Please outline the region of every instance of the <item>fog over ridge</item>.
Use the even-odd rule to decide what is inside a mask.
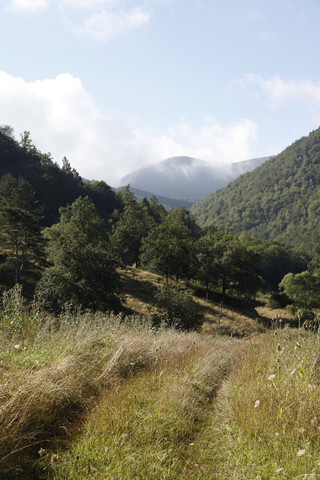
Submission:
[[[240,175],[255,168],[271,157],[256,158],[244,161],[225,164],[220,163],[214,164],[210,162],[186,156],[177,156],[139,168],[122,178],[122,185],[130,184],[132,187],[151,192],[155,194],[170,196],[181,197],[203,198],[217,189],[221,188]]]

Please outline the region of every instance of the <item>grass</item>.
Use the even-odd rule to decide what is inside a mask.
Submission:
[[[1,314],[0,351],[0,425],[1,431],[0,454],[0,478],[5,480],[16,479],[45,479],[49,480],[86,479],[130,480],[135,479],[245,480],[268,479],[315,479],[320,477],[320,350],[318,334],[286,328],[268,331],[243,312],[198,299],[206,316],[203,331],[185,333],[173,330],[153,330],[150,321],[137,310],[132,316],[92,314],[88,312],[71,315],[67,312],[58,319],[45,314],[36,303],[29,311],[25,309],[19,292],[15,290]],[[151,275],[140,286],[139,296],[133,295],[137,285],[129,279],[132,302],[151,298],[153,282],[159,281]],[[245,337],[239,338],[217,334],[217,321],[221,332],[244,331]],[[274,311],[261,305],[260,315],[272,318]]]
[[[206,406],[211,404],[230,368],[238,350],[238,345],[234,342],[218,341],[214,342],[199,338],[198,334],[181,338],[182,334],[171,333],[165,334],[164,340],[169,341],[169,335],[181,352],[168,359],[167,354],[159,362],[156,369],[130,379],[119,389],[105,395],[86,423],[84,431],[72,446],[71,450],[60,459],[52,468],[49,478],[55,479],[74,478],[94,478],[98,479],[109,478],[129,479],[138,478],[166,479],[179,477],[185,478],[188,464],[185,458],[188,454],[188,449],[192,449],[194,437],[201,431],[206,420]],[[194,340],[198,348],[192,347]]]
[[[136,419],[145,432],[145,437],[137,430],[141,443],[141,452],[146,452],[148,442],[153,447],[154,440],[149,428],[140,421],[146,414],[150,420],[154,417],[156,421],[150,428],[154,432],[161,423],[164,431],[171,425],[168,443],[187,438],[198,425],[204,413],[200,409],[215,393],[229,370],[233,349],[229,347],[230,340],[213,339],[198,333],[184,333],[168,330],[160,331],[156,334],[146,326],[132,325],[135,319],[128,319],[129,326],[119,317],[89,317],[84,316],[73,319],[60,319],[59,327],[53,328],[51,322],[44,324],[34,339],[15,344],[16,339],[2,343],[3,357],[7,359],[2,365],[3,381],[0,391],[0,424],[2,435],[0,450],[0,463],[2,478],[45,478],[53,469],[52,478],[77,478],[78,473],[71,470],[61,452],[75,439],[74,451],[83,450],[77,444],[80,433],[84,428],[90,438],[94,435],[97,445],[92,447],[91,440],[84,440],[84,452],[101,449],[101,438],[110,436],[109,442],[117,435],[127,434],[128,411],[144,410],[136,415]],[[94,468],[97,472],[97,465],[105,459],[96,453],[94,467],[87,453],[74,454],[84,462],[84,470]],[[50,461],[58,456],[62,459],[57,462],[58,471]],[[184,418],[179,429],[174,418]],[[71,453],[70,465],[74,466],[74,457]],[[100,434],[93,425],[101,425]],[[115,451],[115,458],[119,453],[119,445]],[[159,437],[160,446],[164,437]]]
[[[204,322],[203,331],[212,334],[220,334],[238,337],[248,336],[266,331],[262,324],[257,322],[257,319],[263,315],[263,311],[254,310],[252,307],[250,311],[242,307],[240,299],[233,299],[233,303],[238,303],[240,307],[224,305],[220,308],[219,300],[215,302],[211,300],[207,300],[198,295],[194,295],[193,298],[198,304],[203,313]],[[164,282],[164,278],[154,273],[130,267],[118,270],[121,276],[124,292],[122,304],[125,312],[141,315],[145,315],[149,316],[155,313],[154,302],[154,295],[160,285]],[[187,288],[185,282],[179,280],[179,286],[183,289]],[[194,294],[200,289],[197,287],[188,289]],[[169,280],[175,285],[176,282]],[[203,297],[205,297],[205,292],[203,291]]]
[[[206,431],[202,437],[195,455],[197,462],[201,465],[202,477],[189,477],[191,478],[262,479],[315,479],[320,477],[320,379],[319,346],[317,337],[285,329],[276,336],[269,333],[250,342],[242,360],[232,372],[220,391],[219,398]]]

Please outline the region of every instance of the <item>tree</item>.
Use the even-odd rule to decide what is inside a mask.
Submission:
[[[217,253],[216,238],[215,233],[211,230],[197,240],[195,247],[196,262],[196,278],[202,282],[206,288],[206,298],[208,298],[209,290],[210,285],[214,284],[217,280],[216,275],[216,265],[215,258]]]
[[[9,174],[7,174],[0,179],[0,252],[6,257],[6,263],[13,264],[12,275],[15,283],[21,283],[21,274],[27,262],[35,262],[41,258],[43,244],[39,225],[39,221],[41,217],[41,209],[38,205],[32,188],[29,182],[21,177],[16,178]]]
[[[164,206],[158,202],[156,196],[152,195],[149,199],[145,198],[143,199],[143,203],[147,208],[149,215],[152,217],[156,224],[158,224],[162,223],[165,219],[167,215],[167,212]]]
[[[177,279],[190,277],[192,272],[193,258],[193,247],[195,240],[200,236],[200,229],[197,225],[194,218],[190,214],[184,207],[179,207],[178,209],[170,211],[162,224],[151,230],[148,236],[143,240],[141,259],[143,265],[158,273],[165,275],[167,282],[170,275],[174,275]]]
[[[108,240],[106,225],[103,219],[99,217],[92,201],[87,197],[80,197],[71,205],[60,209],[60,222],[45,230],[45,236],[48,241],[48,253],[53,265],[43,274],[37,289],[45,301],[48,307],[59,310],[67,303],[73,306],[81,306],[85,308],[105,310],[119,308],[119,302],[116,296],[119,285],[119,278],[113,262],[110,257],[110,246]]]
[[[244,232],[239,237],[241,244],[257,255],[258,265],[257,263],[258,273],[262,277],[265,282],[265,287],[269,290],[277,290],[280,282],[286,273],[300,273],[306,269],[307,265],[307,261],[306,257],[287,246],[273,240],[261,240],[250,237]]]
[[[141,202],[135,200],[134,195],[127,186],[121,193],[121,196],[124,206],[123,212],[121,213],[117,222],[114,226],[111,240],[115,257],[125,264],[130,265],[136,264],[137,268],[139,266],[141,249],[143,239],[154,226],[154,221],[148,212],[148,208]]]
[[[298,274],[288,273],[282,280],[279,285],[280,289],[285,293],[296,306],[310,308],[320,306],[320,270],[313,273],[306,271]]]
[[[257,273],[257,263],[258,257],[244,246],[234,232],[229,228],[225,230],[221,228],[207,231],[209,232],[197,243],[197,258],[198,262],[197,273],[198,278],[209,288],[209,284],[215,284],[221,291],[223,301],[227,291],[233,291],[242,295],[249,296],[253,296],[261,285],[261,279]]]

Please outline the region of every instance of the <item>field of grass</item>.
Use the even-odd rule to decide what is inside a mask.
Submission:
[[[317,334],[283,327],[281,323],[268,330],[244,312],[199,300],[207,316],[203,331],[186,333],[168,329],[154,330],[146,317],[139,316],[138,303],[146,300],[146,309],[152,308],[152,301],[147,302],[156,278],[144,278],[144,284],[134,284],[138,276],[136,271],[134,279],[128,273],[125,282],[132,284],[126,299],[135,315],[65,314],[57,318],[47,315],[36,305],[26,311],[17,292],[8,299],[1,314],[0,353],[1,382],[0,387],[0,479],[9,479],[93,479],[102,480],[189,479],[194,480],[315,479],[320,477],[320,361],[319,338]],[[241,329],[245,335],[223,335],[223,326]],[[272,316],[272,310],[261,306],[264,319]],[[140,290],[136,297],[133,291],[138,285]]]

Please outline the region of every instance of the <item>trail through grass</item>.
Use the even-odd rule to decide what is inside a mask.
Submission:
[[[84,431],[73,445],[68,454],[63,454],[61,460],[53,466],[50,478],[59,479],[69,478],[124,479],[160,479],[187,478],[192,467],[187,459],[190,455],[189,451],[195,448],[195,441],[207,422],[208,408],[214,399],[223,381],[229,373],[232,366],[241,349],[239,343],[224,340],[200,339],[194,333],[189,353],[181,358],[177,357],[173,363],[161,360],[156,369],[138,376],[110,394],[107,393],[89,419]]]

